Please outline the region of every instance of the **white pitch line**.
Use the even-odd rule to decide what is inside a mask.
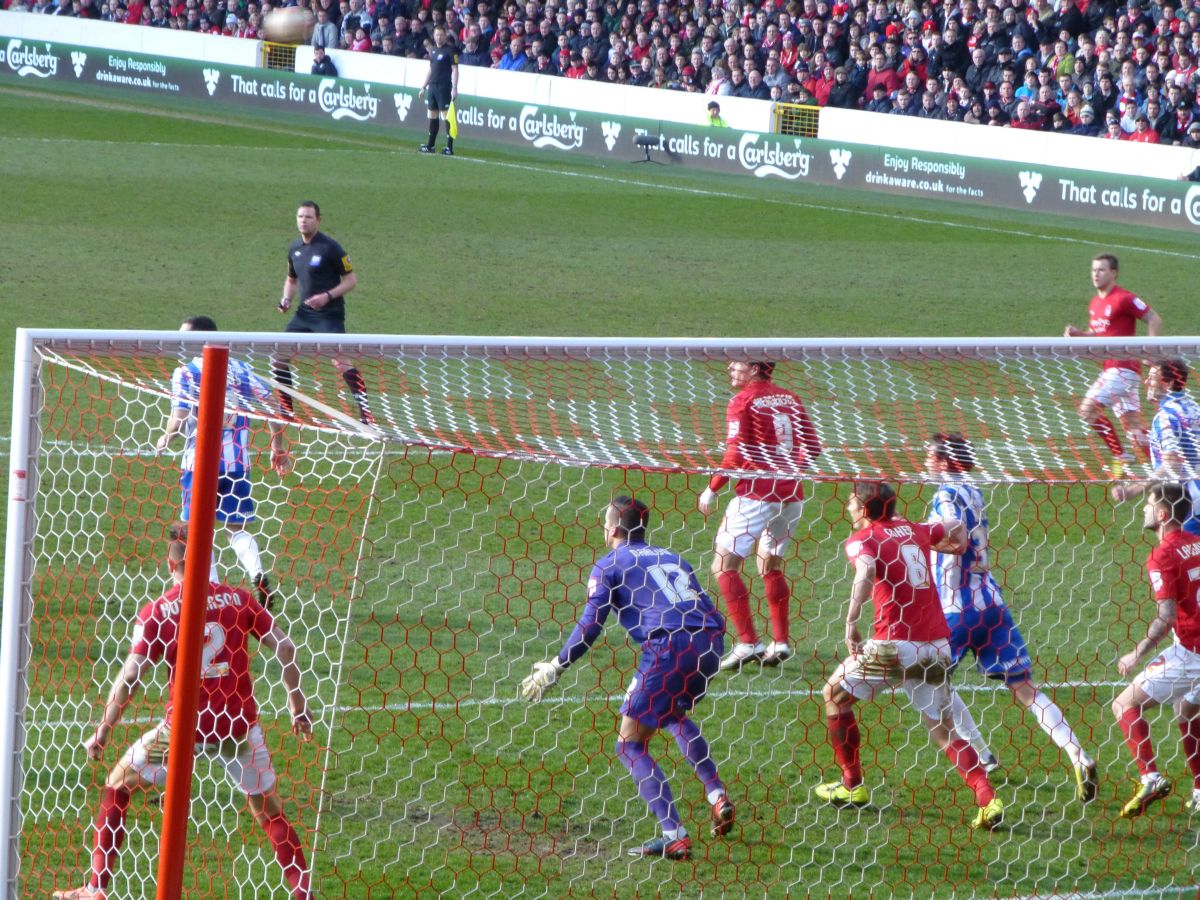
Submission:
[[[1200,883],[1187,886],[1176,886],[1152,888],[1127,888],[1102,891],[1082,892],[1074,891],[1066,893],[1040,894],[1026,895],[1009,898],[1009,900],[1104,900],[1108,898],[1145,897],[1160,897],[1166,895],[1175,895],[1196,892],[1200,895]]]
[[[1111,248],[1191,260],[1200,258],[1196,254],[1088,238],[1075,238],[1046,231],[1032,232],[1011,228],[912,216],[799,200],[652,182],[595,173],[576,172],[532,164],[506,162],[458,155],[453,159],[458,163],[492,166],[543,175],[585,179],[610,184],[625,185],[641,190],[657,191],[757,203],[763,202],[780,206],[909,223],[915,223],[1033,240],[1043,242],[1047,240],[1093,247],[1099,243]],[[192,117],[163,110],[150,110],[105,101],[94,105],[170,118],[191,120]],[[350,145],[343,150],[327,152],[371,152],[371,146],[344,135],[329,134],[326,140]],[[239,121],[220,124],[245,130],[257,130],[263,133],[280,133],[280,128]],[[47,95],[46,99],[68,103],[80,103],[79,99]],[[394,156],[409,154],[382,146],[375,151]],[[886,198],[897,203],[905,201],[901,195],[885,194]],[[61,143],[80,139],[62,138]],[[188,146],[165,143],[167,147]],[[591,157],[587,162],[596,163]]]
[[[334,715],[352,712],[415,712],[523,705],[525,701],[515,697],[489,697],[480,699],[468,698],[455,701],[423,701],[389,704],[380,707],[354,706],[316,707],[317,716],[332,711]],[[708,692],[706,699],[716,700],[731,699],[764,699],[797,698],[810,699],[820,695],[820,689],[769,689],[765,690],[716,691]],[[596,703],[609,703],[624,699],[624,693],[611,695],[551,696],[542,701],[544,705],[554,706]],[[1040,683],[1041,689],[1110,688],[1124,687],[1128,682],[1120,681]],[[90,727],[87,721],[64,720],[36,721],[26,722],[26,727],[50,730],[71,727]],[[1004,686],[986,684],[956,685],[957,692],[986,693],[1000,692]],[[159,721],[159,717],[140,717],[123,721],[128,724],[147,724]]]

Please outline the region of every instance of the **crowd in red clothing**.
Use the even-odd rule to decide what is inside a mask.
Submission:
[[[664,89],[831,106],[1025,129],[1065,131],[1147,143],[1166,142],[1200,148],[1200,68],[1200,0],[996,0],[718,0],[683,3],[660,0],[451,0],[443,6],[430,0],[310,0],[317,21],[313,45],[424,59],[436,24],[445,24],[459,46],[460,63]],[[2,0],[8,8],[250,38],[258,37],[269,0]]]

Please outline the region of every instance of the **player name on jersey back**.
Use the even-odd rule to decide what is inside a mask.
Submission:
[[[245,601],[245,596],[235,591],[226,592],[222,591],[208,595],[206,608],[210,611],[218,611],[224,608],[242,606]],[[179,614],[181,609],[182,597],[173,600],[161,602],[161,611],[168,616],[175,616]]]

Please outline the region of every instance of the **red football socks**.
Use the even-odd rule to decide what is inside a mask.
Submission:
[[[772,633],[774,642],[788,644],[789,632],[789,616],[790,588],[783,572],[774,571],[764,574],[763,579],[766,598],[769,606]]]
[[[1200,718],[1178,722],[1182,737],[1185,756],[1193,775],[1194,789],[1200,789]]]
[[[988,805],[995,797],[995,792],[991,784],[974,748],[966,741],[960,738],[952,739],[945,749],[945,753],[967,784],[975,794],[977,805],[982,808]]]
[[[1124,453],[1124,448],[1120,438],[1110,419],[1102,413],[1090,423],[1091,428],[1102,440],[1114,457],[1121,457]]]
[[[860,730],[853,711],[846,711],[827,718],[827,725],[829,733],[829,739],[837,761],[843,772],[843,785],[850,790],[863,782],[861,761],[859,753],[860,743]]]
[[[719,589],[738,637],[740,643],[757,644],[758,638],[753,623],[750,609],[748,588],[740,573],[736,571],[724,571],[717,577]]]
[[[95,823],[94,848],[92,858],[92,875],[89,883],[91,887],[106,889],[112,876],[112,870],[126,834],[125,822],[131,794],[127,791],[104,786]]]
[[[305,857],[300,840],[294,828],[284,815],[278,815],[268,821],[264,829],[273,848],[276,858],[295,897],[305,899],[309,897],[309,877]]]
[[[1148,723],[1137,708],[1125,710],[1118,722],[1141,775],[1145,775],[1157,772]]]

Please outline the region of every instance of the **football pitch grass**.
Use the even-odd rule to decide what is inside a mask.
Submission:
[[[518,680],[557,647],[601,539],[593,520],[602,500],[621,484],[649,491],[669,511],[658,536],[705,567],[715,524],[687,515],[702,480],[441,457],[422,462],[393,447],[382,462],[382,484],[397,486],[377,518],[340,672],[337,615],[293,585],[282,615],[310,658],[323,712],[317,747],[301,748],[269,714],[266,723],[289,810],[299,809],[323,896],[779,895],[1025,895],[1075,891],[1172,896],[1196,883],[1197,822],[1181,810],[1188,779],[1169,712],[1154,717],[1153,738],[1178,793],[1132,824],[1117,818],[1133,769],[1107,707],[1118,682],[1114,661],[1140,631],[1147,601],[1140,565],[1148,546],[1128,512],[1108,505],[1101,487],[995,489],[991,501],[996,556],[1041,679],[1102,765],[1101,797],[1085,810],[1073,802],[1069,770],[1042,732],[973,673],[957,678],[1006,766],[997,786],[1008,810],[1002,831],[969,833],[971,798],[900,699],[861,707],[871,806],[842,812],[816,805],[810,788],[835,775],[818,696],[824,675],[841,655],[840,625],[848,583],[838,544],[847,532],[836,488],[823,485],[806,511],[798,558],[797,660],[780,669],[718,680],[697,715],[740,813],[731,839],[708,839],[704,796],[671,743],[655,741],[697,847],[691,864],[646,864],[623,853],[656,829],[612,752],[618,706],[635,658],[617,625],[540,708],[515,701]],[[1052,335],[1084,317],[1090,256],[1110,249],[1122,259],[1122,281],[1154,303],[1172,334],[1196,334],[1194,240],[1184,235],[798,186],[516,153],[461,140],[457,159],[419,157],[410,133],[348,132],[283,119],[201,118],[153,99],[133,103],[109,94],[0,88],[0,156],[9,262],[0,276],[2,334],[17,326],[175,328],[184,315],[209,313],[226,329],[277,331],[284,321],[274,310],[299,199],[321,202],[325,229],[352,253],[361,284],[347,302],[352,331],[391,333],[763,336]],[[141,601],[84,581],[41,611],[34,668],[65,687],[30,724],[29,778],[47,811],[26,810],[21,896],[39,896],[83,873],[100,769],[87,766],[77,744],[128,639],[123,626]],[[189,894],[282,896],[277,867],[225,783],[202,771]],[[136,802],[114,897],[148,897],[155,859],[157,812]],[[76,483],[79,494],[140,490],[167,514],[175,500],[166,465]],[[309,474],[266,489],[284,532],[302,528],[282,513],[312,481],[348,479],[314,455]],[[455,492],[464,468],[503,467],[493,494]],[[256,681],[267,711],[284,708],[276,671],[269,665]],[[155,551],[123,547],[115,522],[96,519],[113,554],[134,561]],[[121,576],[148,594],[159,573],[148,566]],[[0,372],[11,372],[11,338],[0,341]],[[153,690],[129,715],[154,716]],[[906,491],[918,517],[929,498]],[[298,562],[277,556],[277,572]]]

